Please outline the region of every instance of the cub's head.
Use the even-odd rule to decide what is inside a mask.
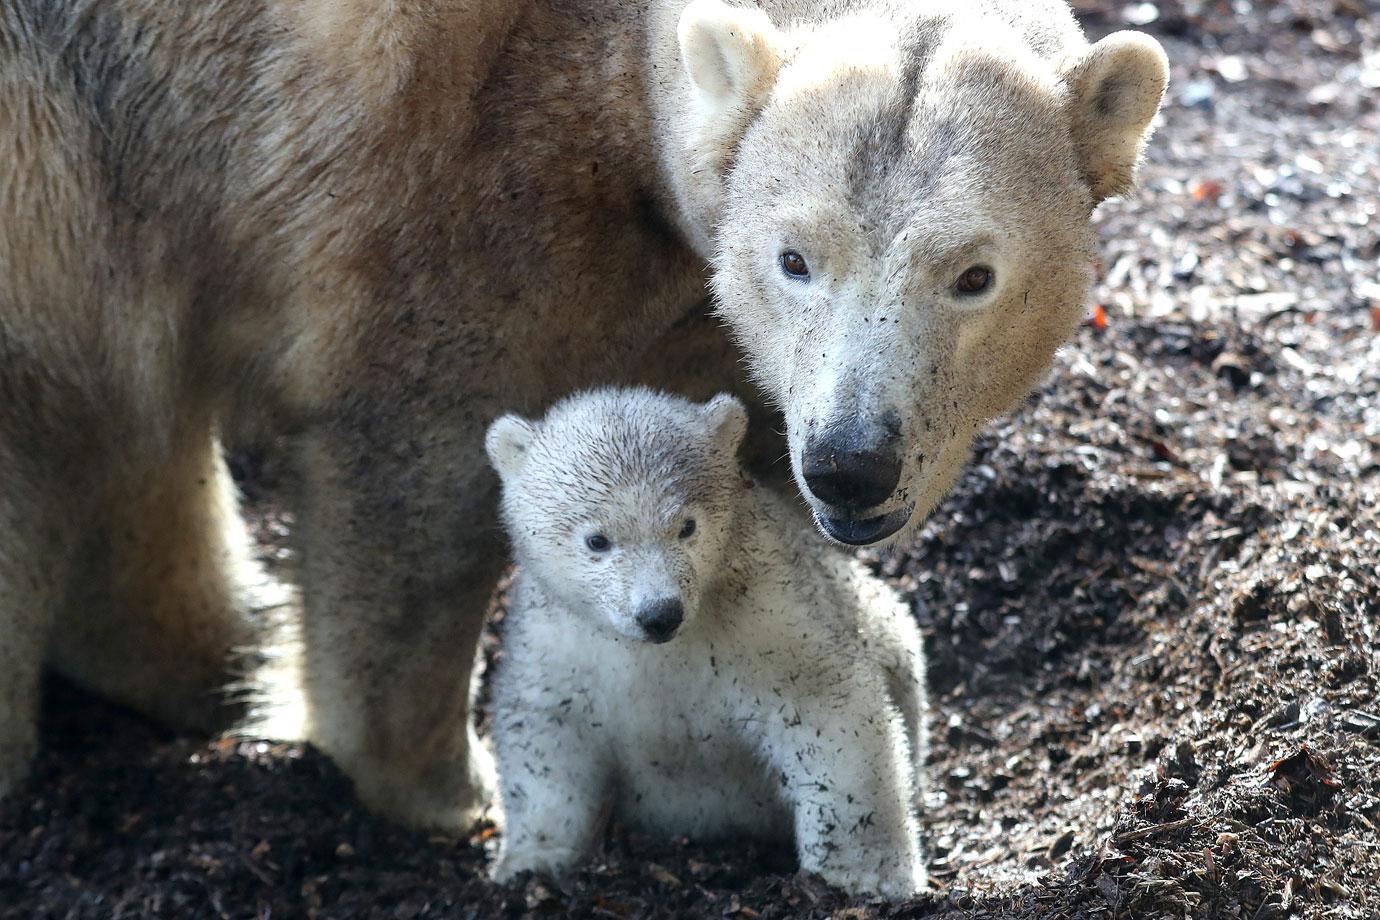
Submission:
[[[1167,62],[1158,44],[1143,35],[1119,32],[1089,47],[1063,3],[1009,4],[1008,19],[969,9],[935,14],[855,13],[827,21],[770,21],[765,13],[712,0],[694,0],[681,16],[678,35],[687,97],[669,170],[689,232],[712,252],[719,309],[747,355],[749,368],[785,413],[793,472],[823,531],[840,541],[859,545],[883,541],[923,518],[952,483],[980,426],[1028,394],[1081,317],[1092,275],[1090,216],[1097,202],[1128,189],[1167,81]]]
[[[485,448],[503,483],[502,511],[524,576],[534,578],[548,596],[593,624],[633,639],[665,643],[696,616],[705,588],[717,580],[743,484],[736,457],[748,421],[742,404],[726,395],[702,405],[641,389],[593,391],[560,402],[539,422],[506,415],[491,424]]]

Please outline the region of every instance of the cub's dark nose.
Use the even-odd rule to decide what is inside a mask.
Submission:
[[[877,417],[851,419],[828,427],[807,440],[802,463],[804,479],[809,490],[819,500],[835,509],[852,513],[864,512],[886,501],[898,487],[903,465],[899,450],[900,432],[899,418],[896,412],[888,411]]]
[[[648,640],[657,643],[663,643],[670,640],[675,634],[683,620],[684,614],[682,603],[678,598],[662,598],[644,605],[635,616],[636,621],[643,630]]]

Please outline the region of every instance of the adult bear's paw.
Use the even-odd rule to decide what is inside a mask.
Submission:
[[[353,780],[357,795],[367,809],[412,828],[453,834],[468,832],[479,822],[492,816],[496,800],[496,773],[491,753],[470,731],[468,748],[463,755],[432,762],[420,762],[408,756],[389,756],[389,752],[350,760],[336,759]]]

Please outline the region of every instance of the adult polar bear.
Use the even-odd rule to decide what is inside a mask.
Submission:
[[[720,312],[747,350],[749,367],[786,414],[793,470],[824,528],[846,542],[878,542],[922,516],[951,481],[977,425],[1027,392],[1079,315],[1089,281],[1091,208],[1127,187],[1167,79],[1163,53],[1150,39],[1120,33],[1088,47],[1063,3],[996,0],[975,4],[769,0],[750,10],[711,0],[447,0],[402,4],[377,0],[9,0],[0,7],[0,650],[0,794],[18,783],[34,750],[37,677],[44,661],[107,694],[176,722],[212,721],[229,651],[257,639],[249,615],[258,587],[217,440],[278,435],[300,469],[297,538],[301,547],[303,732],[344,766],[365,802],[414,825],[460,826],[483,804],[488,778],[466,721],[470,652],[504,554],[496,544],[495,482],[483,459],[484,427],[503,410],[533,413],[569,389],[615,379],[640,358],[675,366],[712,262]]]

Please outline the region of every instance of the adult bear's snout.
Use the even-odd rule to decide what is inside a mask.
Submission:
[[[878,415],[854,417],[829,426],[807,438],[802,462],[802,470],[806,485],[815,498],[835,511],[851,515],[859,515],[885,502],[897,488],[903,470],[899,414],[894,410],[888,410]]]

